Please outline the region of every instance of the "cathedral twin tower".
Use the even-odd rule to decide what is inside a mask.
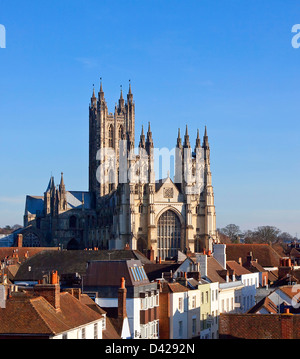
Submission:
[[[167,160],[174,159],[174,176],[172,180],[169,173],[165,179],[155,179],[157,164],[164,154],[155,148],[150,123],[146,135],[142,129],[137,150],[135,147],[135,105],[130,85],[126,102],[122,92],[113,114],[108,112],[101,80],[100,90],[97,98],[94,89],[89,108],[89,191],[68,191],[62,173],[59,187],[52,176],[43,196],[27,195],[25,210],[23,235],[26,246],[60,246],[66,249],[82,249],[86,248],[115,249],[130,248],[163,260],[176,257],[179,251],[186,253],[212,249],[213,242],[217,240],[215,208],[210,166],[210,149],[206,128],[202,144],[198,132],[195,146],[192,150],[187,127],[183,140],[179,131],[176,146],[169,154]]]
[[[100,90],[97,99],[94,89],[89,108],[89,190],[98,221],[98,236],[105,248],[114,249],[121,249],[129,245],[131,249],[137,249],[144,253],[151,250],[155,257],[164,259],[176,257],[178,250],[185,252],[198,252],[204,249],[212,250],[212,244],[216,239],[216,223],[214,199],[210,168],[210,150],[206,128],[202,144],[199,135],[198,130],[195,148],[191,148],[187,127],[184,138],[183,143],[179,131],[176,146],[173,153],[175,161],[174,165],[175,171],[173,181],[169,175],[164,179],[155,180],[155,163],[158,159],[155,152],[159,154],[159,150],[155,149],[150,124],[146,136],[142,127],[138,148],[135,152],[135,105],[130,83],[126,101],[124,100],[122,89],[118,103],[115,107],[114,114],[108,112],[101,80]]]

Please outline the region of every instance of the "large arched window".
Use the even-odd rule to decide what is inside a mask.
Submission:
[[[69,228],[76,228],[77,226],[77,220],[76,216],[71,216],[69,219]]]
[[[159,219],[157,228],[158,250],[158,256],[164,260],[167,258],[171,258],[177,255],[177,251],[181,249],[181,224],[179,218],[175,212],[171,210],[167,210],[169,211],[164,212]]]
[[[111,125],[109,126],[108,137],[108,146],[111,148],[113,148],[113,144],[114,132],[113,134],[114,130],[113,125]]]
[[[119,130],[119,141],[123,139],[123,135],[124,131],[123,132],[123,127],[124,126],[120,125]]]

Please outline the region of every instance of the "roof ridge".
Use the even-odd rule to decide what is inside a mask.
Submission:
[[[39,317],[49,330],[52,334],[56,334],[51,328],[44,318],[39,312],[37,308],[33,305],[34,303],[35,302],[40,301],[45,302],[42,304],[46,304],[46,305],[51,307],[54,310],[53,306],[43,297],[41,296],[37,296],[39,297],[35,297],[29,298],[29,300],[30,304],[35,312],[37,313]]]

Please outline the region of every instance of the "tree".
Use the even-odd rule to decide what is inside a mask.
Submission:
[[[241,232],[240,227],[234,224],[230,224],[225,227],[220,229],[219,231],[220,233],[225,235],[229,237],[232,243],[235,243],[239,242],[239,238],[241,234]]]

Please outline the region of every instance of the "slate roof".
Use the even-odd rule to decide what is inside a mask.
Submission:
[[[86,273],[87,262],[101,260],[116,260],[135,259],[141,260],[142,264],[151,262],[138,251],[130,250],[122,250],[86,251],[82,250],[76,251],[46,251],[43,251],[31,257],[21,265],[15,277],[15,281],[36,281],[41,279],[46,274],[55,270],[57,270],[59,275],[66,274],[77,273],[81,275]],[[27,267],[32,267],[30,272]]]
[[[88,267],[86,271],[86,275],[84,281],[84,286],[86,287],[93,286],[91,287],[100,286],[111,286],[120,287],[120,278],[124,276],[126,288],[134,286],[149,284],[149,280],[144,271],[142,267],[142,263],[138,260],[132,260],[106,261],[92,261],[88,263]],[[133,273],[132,269],[136,269],[136,267],[140,269],[138,274]],[[139,274],[143,271],[144,277],[139,277]]]
[[[92,197],[90,192],[72,191],[68,191],[66,192],[66,196],[68,207],[68,209],[71,209],[82,208],[82,198],[84,201],[84,209],[92,209]]]
[[[163,264],[155,263],[148,263],[150,264],[145,264],[144,267],[146,273],[150,281],[152,281],[162,277],[163,273],[170,272],[171,270],[173,274],[178,268],[181,264],[179,263],[161,263]]]
[[[32,196],[28,195],[26,196],[25,209],[25,213],[32,214],[37,214],[38,210],[41,214],[43,212],[44,208],[44,197],[42,196]]]

